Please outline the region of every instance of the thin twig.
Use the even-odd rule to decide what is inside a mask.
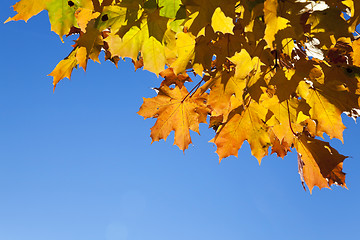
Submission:
[[[191,98],[193,94],[192,95],[193,91],[195,93],[196,91],[200,86],[203,80],[202,78],[191,90],[183,99],[181,102],[182,104],[187,98],[188,97],[190,96]]]
[[[290,113],[288,100],[286,100],[287,104],[288,115],[289,125],[292,132],[294,136],[298,136],[298,134],[294,132],[294,131],[291,124]]]

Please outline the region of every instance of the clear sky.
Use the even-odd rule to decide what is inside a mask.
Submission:
[[[0,83],[0,240],[216,240],[261,239],[312,240],[333,239],[358,240],[360,235],[360,127],[345,115],[344,145],[338,140],[332,140],[331,144],[343,154],[351,157],[344,161],[344,170],[347,174],[346,182],[349,190],[334,186],[331,190],[314,188],[312,196],[303,190],[297,168],[297,158],[295,153],[290,153],[284,160],[273,156],[265,157],[260,167],[251,154],[247,143],[239,152],[239,158],[229,157],[219,164],[215,146],[208,142],[215,134],[203,124],[200,129],[201,135],[192,134],[193,144],[184,154],[173,144],[173,133],[167,140],[151,144],[150,129],[154,123],[153,119],[145,120],[136,113],[142,103],[142,97],[156,96],[151,87],[159,86],[161,80],[151,73],[141,70],[136,72],[129,61],[119,63],[119,68],[101,58],[102,64],[89,62],[86,74],[82,69],[74,70],[71,82],[67,78],[58,84],[56,91],[52,93],[52,78],[47,76],[61,59],[69,53],[72,39],[67,39],[65,45],[50,29],[46,13],[43,12],[26,23],[22,22],[0,23],[2,53],[0,60],[1,78]],[[15,1],[0,1],[0,22],[15,14],[10,7]]]

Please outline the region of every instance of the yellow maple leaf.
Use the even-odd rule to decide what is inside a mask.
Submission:
[[[142,29],[137,27],[138,26],[132,26],[122,38],[117,34],[115,33],[111,33],[106,37],[105,41],[108,43],[110,52],[112,53],[112,56],[116,56],[123,57],[123,58],[128,57],[132,59],[137,59],[137,57],[141,48],[144,39],[142,35],[146,34],[146,29]]]
[[[301,100],[294,98],[281,102],[279,100],[275,94],[272,98],[268,99],[262,99],[263,103],[261,104],[265,107],[270,110],[273,115],[266,123],[267,125],[272,127],[272,130],[278,139],[282,142],[285,141],[290,147],[294,142],[295,136],[303,131],[303,125],[298,122],[298,116],[301,111]],[[310,114],[306,112],[305,114],[303,112],[302,114],[304,121],[310,117],[305,115],[306,114]]]
[[[152,36],[148,38],[144,41],[141,51],[143,53],[144,69],[154,73],[157,75],[163,70],[166,62],[164,47],[161,42],[160,42],[155,38]]]
[[[272,48],[273,46],[273,41],[275,40],[275,36],[278,31],[286,28],[288,25],[289,20],[286,19],[278,16],[277,12],[278,10],[278,0],[265,0],[264,5],[264,18],[266,26],[264,39],[265,39],[268,45]]]
[[[265,117],[268,111],[268,110],[252,100],[251,101],[246,108],[242,105],[234,110],[229,114],[229,119],[218,131],[215,137],[212,141],[217,145],[217,149],[216,153],[219,155],[220,160],[231,155],[238,156],[238,151],[241,147],[244,141],[247,140],[250,144],[252,155],[256,157],[260,163],[262,158],[268,154],[268,148],[271,143],[267,127],[264,123]]]
[[[55,68],[48,76],[52,76],[53,78],[53,83],[54,87],[53,89],[55,92],[55,88],[58,82],[64,78],[68,78],[69,79],[71,78],[71,74],[73,70],[73,68],[77,66],[77,60],[76,55],[78,48],[75,48],[70,54],[70,55],[63,60],[60,61]]]
[[[234,16],[235,12],[235,5],[236,1],[234,0],[221,1],[215,0],[200,0],[196,1],[188,0],[183,0],[184,3],[190,11],[191,14],[185,26],[189,27],[189,31],[193,33],[196,37],[204,34],[204,28],[208,25],[215,27],[214,31],[223,31],[227,32],[232,33],[232,28],[233,24],[232,20]],[[227,26],[223,23],[231,24]]]
[[[233,29],[235,25],[233,24],[233,20],[231,17],[227,17],[221,9],[220,7],[217,7],[212,15],[211,24],[213,28],[214,32],[228,33],[233,34]]]
[[[188,65],[190,60],[194,59],[195,43],[195,38],[191,33],[187,33],[181,32],[177,34],[176,45],[177,54],[176,59],[171,65],[175,73],[176,74],[181,73],[185,71]]]
[[[13,8],[17,13],[14,17],[10,17],[4,22],[23,20],[26,22],[33,16],[36,15],[42,11],[46,8],[46,4],[52,0],[21,0],[14,5]]]
[[[158,10],[150,14],[144,14],[141,19],[128,29],[123,35],[121,31],[117,33],[111,32],[105,40],[108,44],[113,57],[116,56],[124,58],[128,57],[135,61],[137,60],[140,52],[142,53],[144,69],[149,70],[157,75],[164,69],[166,61],[165,50],[166,39],[168,31],[172,31],[166,28],[168,19],[158,15]]]
[[[309,112],[312,119],[317,120],[317,132],[324,132],[328,134],[332,138],[337,138],[343,141],[343,136],[342,134],[345,127],[342,122],[341,115],[342,112],[323,95],[324,93],[316,89],[309,87],[311,86],[304,81],[301,81],[298,87],[298,90],[301,97],[304,98],[311,108]]]
[[[112,32],[116,33],[117,32],[118,32],[121,27],[126,25],[127,23],[127,8],[122,7],[114,5],[110,5],[112,6],[105,6],[101,14],[100,21],[99,21],[97,26],[100,31],[104,30],[108,28],[110,28]]]
[[[61,40],[63,35],[68,34],[72,26],[76,26],[77,24],[75,14],[76,10],[80,8],[84,8],[88,9],[93,10],[92,0],[75,0],[71,1],[65,0],[22,0],[14,5],[14,10],[18,12],[15,16],[6,20],[5,23],[12,20],[22,20],[26,21],[33,16],[46,9],[48,12],[51,25],[51,30],[58,34]]]
[[[235,73],[235,77],[241,79],[243,79],[249,75],[250,73],[254,68],[254,64],[252,59],[248,52],[244,49],[240,49],[242,50],[240,52],[236,52],[235,55],[228,59],[236,65]]]

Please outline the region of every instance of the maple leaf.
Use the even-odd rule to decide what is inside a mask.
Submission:
[[[288,25],[289,20],[286,19],[278,16],[277,12],[278,10],[278,0],[265,0],[264,5],[264,20],[266,25],[265,34],[264,38],[268,44],[268,45],[272,47],[272,44],[275,39],[275,34],[280,30],[285,29]]]
[[[81,34],[79,38],[76,42],[76,46],[80,47],[79,48],[79,49],[76,56],[79,64],[84,70],[86,70],[87,62],[89,58],[93,60],[93,61],[100,62],[98,58],[99,55],[101,51],[101,49],[103,45],[103,39],[101,33],[94,27],[94,23],[87,25],[86,31],[82,36]]]
[[[132,60],[132,61],[134,65],[135,71],[138,69],[143,67],[143,61],[142,57],[139,57],[136,61]]]
[[[211,71],[212,66],[212,62],[214,53],[214,49],[212,48],[213,44],[213,39],[214,35],[212,28],[208,26],[206,27],[205,28],[205,36],[200,36],[196,39],[195,50],[194,48],[195,55],[193,60],[192,61],[193,68],[195,73],[201,76],[204,72],[208,72],[209,70]]]
[[[228,115],[231,105],[230,100],[233,95],[238,99],[238,101],[242,102],[243,89],[244,89],[246,85],[246,81],[240,78],[236,78],[234,72],[220,71],[212,78],[207,83],[210,89],[211,89],[209,97],[208,102],[212,109],[212,116],[224,115]]]
[[[158,73],[162,71],[164,68],[166,60],[164,48],[161,42],[158,41],[158,40],[151,36],[151,37],[145,40],[142,47],[144,65],[144,69],[146,69],[152,72]]]
[[[340,154],[333,148],[327,143],[317,139],[302,134],[296,141],[295,147],[300,155],[301,161],[303,162],[302,171],[303,177],[311,193],[314,186],[318,186],[320,188],[329,188],[333,184],[337,184],[341,186],[346,187],[345,180],[345,173],[342,172],[343,161],[347,158]]]
[[[202,0],[198,1],[190,0],[184,0],[184,3],[193,15],[190,18],[188,25],[190,25],[189,30],[191,32],[197,37],[199,33],[205,26],[210,25],[214,28],[214,31],[225,31],[222,33],[231,32],[231,24],[233,24],[231,20],[235,13],[235,0],[220,1],[216,0]]]
[[[188,74],[185,73],[183,74],[176,75],[173,69],[172,68],[168,68],[164,70],[158,74],[166,80],[162,81],[161,86],[167,85],[165,86],[170,86],[173,84],[174,84],[180,88],[182,88],[183,87],[185,82],[192,82],[192,81]]]
[[[145,30],[140,29],[136,26],[132,26],[130,29],[122,38],[118,35],[113,33],[109,34],[105,40],[109,46],[109,50],[112,54],[112,56],[128,57],[132,59],[137,59],[137,57],[141,49],[143,41],[143,37]]]
[[[294,64],[294,69],[278,68],[275,74],[269,82],[270,85],[274,85],[276,88],[276,94],[281,102],[289,98],[296,90],[300,82],[304,80],[305,77],[309,76],[310,72],[313,68],[313,63],[310,61],[302,61],[300,60]]]
[[[317,126],[318,132],[324,132],[328,134],[332,138],[337,138],[343,140],[342,134],[345,127],[342,122],[341,115],[341,111],[326,98],[323,93],[316,89],[311,88],[310,85],[303,81],[299,85],[299,92],[301,97],[304,98],[311,108],[310,111],[311,118],[317,120]]]
[[[166,26],[168,19],[158,16],[158,10],[150,14],[146,14],[129,29],[122,37],[117,33],[110,33],[108,37],[104,40],[109,44],[109,49],[113,56],[125,57],[129,57],[134,60],[137,59],[139,52],[142,52],[143,58],[144,69],[146,69],[157,74],[163,70],[166,62],[165,51],[164,47],[165,33],[167,31]]]
[[[234,26],[235,26],[233,22],[233,18],[229,17],[227,17],[220,7],[217,7],[214,12],[212,16],[211,22],[211,26],[213,27],[214,32],[228,33],[233,34],[233,30]]]
[[[185,87],[180,88],[176,86],[173,90],[166,85],[158,89],[158,95],[153,98],[144,98],[144,102],[139,111],[138,114],[146,118],[158,118],[155,124],[151,129],[151,137],[153,142],[162,139],[166,140],[171,131],[175,131],[175,139],[174,143],[182,150],[186,150],[191,142],[191,139],[189,130],[199,133],[199,123],[206,123],[206,117],[208,110],[205,104],[206,100],[206,94],[200,95],[202,96],[188,97],[188,92]]]
[[[176,74],[181,73],[185,71],[189,63],[189,61],[194,59],[195,53],[195,37],[190,33],[185,33],[181,32],[177,34],[176,44],[176,48],[177,52],[175,61],[171,63],[171,66]]]
[[[233,110],[229,115],[229,119],[217,132],[216,137],[212,140],[217,146],[217,153],[219,156],[220,160],[231,155],[237,156],[240,148],[245,140],[249,142],[252,154],[257,158],[260,164],[262,158],[267,155],[268,149],[270,145],[270,139],[269,134],[267,131],[267,127],[264,123],[265,117],[267,113],[266,109],[254,101],[250,101],[246,107],[243,105]]]
[[[111,31],[115,33],[119,31],[122,26],[126,26],[128,22],[127,15],[128,9],[124,7],[113,5],[109,6],[105,6],[103,10],[100,17],[100,21],[99,21],[97,26],[100,31],[104,30],[108,28],[112,30]]]
[[[58,82],[64,78],[68,78],[69,79],[71,78],[71,74],[73,70],[76,66],[78,62],[76,56],[78,49],[78,48],[74,49],[69,55],[69,56],[64,59],[60,61],[53,71],[49,74],[47,75],[53,77],[53,83],[54,87],[53,89],[55,92],[55,88]]]
[[[272,148],[271,154],[276,153],[278,157],[284,158],[287,154],[287,152],[291,151],[290,145],[285,141],[280,141],[277,137],[275,133],[270,129],[269,130],[269,135],[271,143],[271,150]]]
[[[92,0],[74,0],[70,1],[66,0],[22,0],[13,6],[14,10],[18,12],[18,14],[11,18],[8,18],[5,23],[12,20],[16,21],[21,20],[26,21],[33,16],[46,9],[49,14],[49,19],[51,23],[51,30],[58,34],[62,41],[62,36],[70,32],[71,27],[77,25],[75,13],[77,9],[82,8],[86,9],[93,10]]]
[[[80,8],[75,12],[75,16],[78,24],[82,32],[86,32],[86,28],[90,20],[97,18],[100,14],[99,12],[93,12],[93,10],[84,8]]]
[[[249,53],[244,49],[244,44],[246,44],[241,37],[239,39],[239,32],[237,31],[236,30],[234,35],[230,34],[216,34],[212,32],[211,31],[212,36],[207,36],[208,38],[211,37],[212,44],[210,46],[211,51],[213,51],[213,53],[216,57],[216,60],[213,66],[219,69],[222,69],[223,65],[229,63],[229,59],[235,66],[241,60],[233,61],[237,58],[234,55],[236,54],[240,56],[240,52],[242,51],[241,55],[247,54],[249,57]],[[216,43],[215,41],[214,43],[213,39],[217,39]]]
[[[159,15],[164,17],[171,18],[176,18],[177,12],[178,12],[180,8],[182,3],[181,0],[158,0],[158,4],[160,8],[160,12]]]
[[[276,95],[270,99],[266,99],[263,104],[266,108],[270,110],[273,115],[267,122],[266,120],[267,125],[272,127],[273,132],[280,142],[286,142],[287,145],[291,146],[294,142],[297,133],[302,132],[303,128],[302,122],[309,118],[308,112],[302,112],[301,104],[307,104],[302,101],[295,98],[280,102]]]
[[[10,17],[4,22],[23,20],[26,22],[33,16],[36,15],[42,11],[46,8],[46,4],[51,0],[24,0],[17,2],[13,7],[14,11],[18,12],[17,13],[14,17]]]
[[[65,0],[49,0],[46,5],[46,9],[48,12],[51,25],[51,30],[58,34],[62,41],[62,36],[68,34],[72,26],[76,26],[77,24],[75,14],[78,8],[88,8],[92,10],[93,8],[91,0],[75,0],[71,1]]]

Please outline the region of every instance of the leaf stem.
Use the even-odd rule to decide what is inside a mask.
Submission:
[[[188,97],[190,96],[191,98],[193,95],[200,86],[203,80],[202,78],[189,92],[183,99],[181,102],[182,104],[187,98]]]
[[[290,129],[294,136],[298,136],[298,133],[295,133],[295,132],[292,127],[290,116],[290,113],[288,100],[286,100],[287,103],[288,117]]]

